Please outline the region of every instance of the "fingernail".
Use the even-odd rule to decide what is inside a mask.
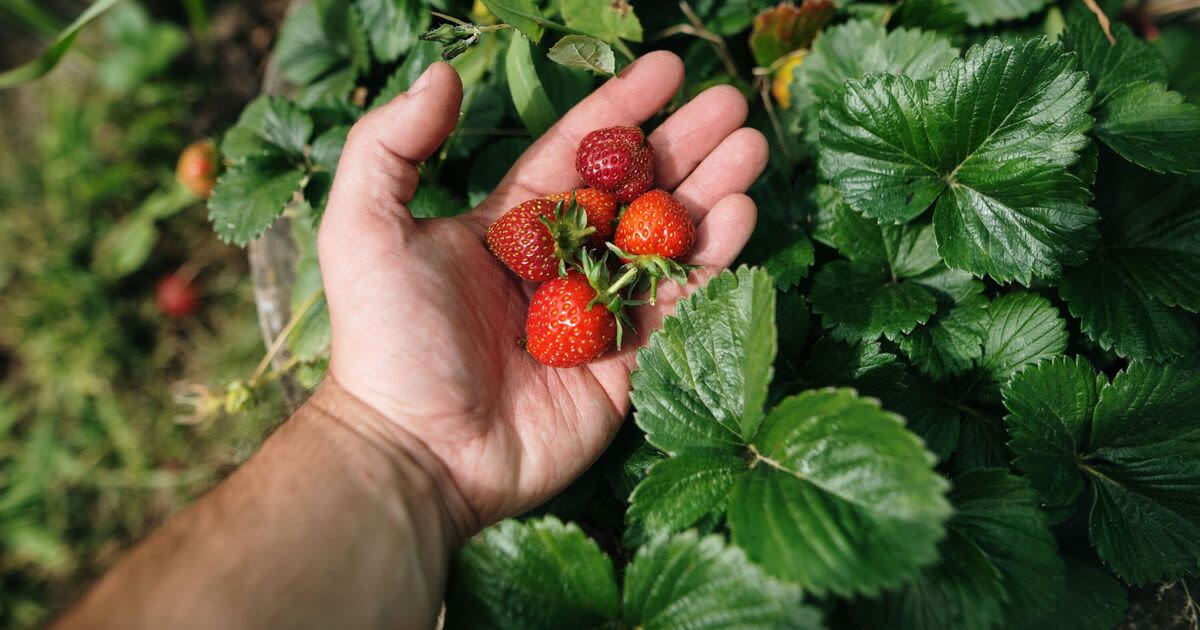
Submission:
[[[425,89],[430,83],[433,65],[432,65],[427,68],[410,87],[407,93],[410,95],[416,95]]]

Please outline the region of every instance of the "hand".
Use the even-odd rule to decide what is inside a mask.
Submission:
[[[579,139],[594,129],[616,125],[639,125],[673,98],[683,82],[683,64],[674,54],[660,52],[647,54],[570,111],[517,161],[493,193],[469,214],[450,219],[414,220],[406,209],[419,181],[417,164],[432,154],[456,126],[462,95],[462,85],[451,65],[436,63],[406,93],[361,119],[349,134],[319,235],[319,254],[333,330],[330,381],[378,411],[382,418],[423,443],[439,460],[473,513],[459,516],[473,529],[527,509],[553,496],[593,462],[614,436],[629,408],[629,374],[635,364],[635,349],[672,309],[680,292],[673,283],[660,289],[658,306],[633,309],[638,335],[628,338],[622,349],[579,369],[553,369],[542,366],[518,347],[533,286],[518,279],[490,255],[483,242],[487,226],[510,207],[528,199],[571,189],[581,184],[573,163]],[[655,151],[656,185],[670,191],[688,207],[698,225],[698,239],[689,261],[705,268],[692,273],[691,289],[730,264],[747,241],[755,223],[755,205],[744,193],[765,167],[768,144],[758,131],[741,127],[748,113],[745,98],[731,86],[711,87],[674,113],[648,138]]]

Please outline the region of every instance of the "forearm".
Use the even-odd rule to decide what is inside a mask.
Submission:
[[[334,385],[326,385],[276,433],[250,461],[208,495],[162,527],[112,571],[58,625],[63,628],[257,628],[264,627],[431,628],[438,612],[449,556],[469,527],[457,493],[438,472],[440,464],[424,447]]]

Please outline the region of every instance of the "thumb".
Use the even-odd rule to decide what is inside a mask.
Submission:
[[[383,215],[405,221],[412,220],[405,207],[415,193],[419,177],[417,166],[437,149],[454,129],[458,119],[462,97],[461,79],[449,64],[438,62],[427,68],[405,93],[400,94],[387,104],[368,113],[353,126],[345,143],[323,222],[352,223],[363,214]]]

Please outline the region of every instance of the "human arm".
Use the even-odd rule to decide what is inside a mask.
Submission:
[[[449,555],[474,524],[460,520],[465,511],[459,492],[448,485],[439,460],[412,437],[329,379],[268,441],[254,457],[205,497],[168,522],[131,553],[56,625],[62,628],[429,628],[437,617]]]

